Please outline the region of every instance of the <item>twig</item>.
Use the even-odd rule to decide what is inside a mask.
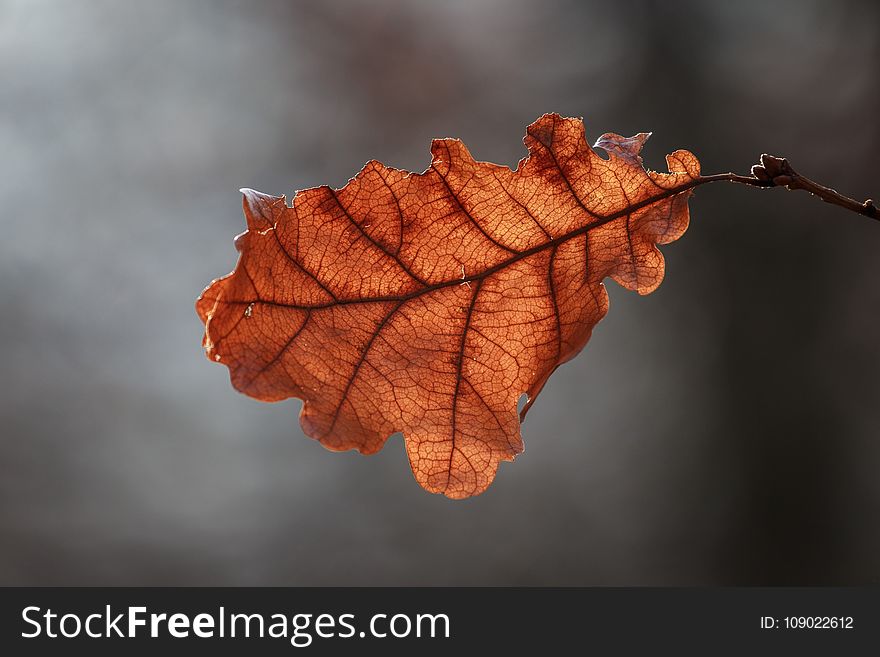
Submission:
[[[728,181],[762,187],[780,186],[792,190],[805,190],[826,202],[836,205],[865,216],[880,221],[880,213],[871,198],[861,203],[799,174],[793,169],[786,159],[762,153],[759,164],[754,165],[751,169],[752,176],[744,176],[731,173],[716,174],[699,178],[701,182]]]

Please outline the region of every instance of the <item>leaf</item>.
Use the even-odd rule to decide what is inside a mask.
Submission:
[[[304,400],[300,421],[304,432],[332,450],[379,451],[391,434],[402,431],[415,479],[428,490],[459,499],[483,492],[493,479],[499,463],[523,451],[519,423],[554,370],[580,352],[609,306],[603,279],[607,277],[644,295],[654,290],[662,280],[665,262],[655,245],[671,242],[683,234],[688,224],[687,198],[700,179],[697,158],[683,150],[666,157],[670,173],[646,172],[638,154],[649,134],[625,138],[608,132],[595,143],[610,155],[604,160],[586,144],[582,120],[546,114],[530,126],[524,140],[530,154],[514,169],[474,160],[460,140],[434,140],[431,165],[423,174],[408,173],[371,161],[339,191],[323,186],[298,192],[289,207],[283,198],[243,189],[247,231],[235,239],[240,259],[233,273],[210,284],[196,304],[206,328],[204,344],[208,357],[229,367],[234,388],[265,402],[297,397]],[[518,419],[517,400],[525,392],[530,400]]]

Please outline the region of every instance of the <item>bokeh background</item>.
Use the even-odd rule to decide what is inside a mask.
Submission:
[[[0,372],[0,584],[557,585],[861,584],[880,579],[880,225],[801,194],[720,184],[699,189],[691,203],[693,226],[681,241],[665,248],[668,278],[655,294],[642,299],[609,283],[613,307],[580,357],[556,372],[524,425],[526,451],[479,497],[458,503],[422,492],[412,478],[399,435],[376,457],[330,453],[300,433],[297,400],[265,405],[232,391],[226,369],[205,360],[193,300],[210,279],[230,271],[236,258],[231,238],[243,229],[239,186],[280,194],[324,183],[340,186],[370,158],[418,172],[428,166],[431,137],[460,136],[478,158],[513,165],[524,155],[524,127],[545,111],[585,117],[587,136],[653,130],[645,164],[660,169],[665,153],[681,147],[697,152],[705,172],[746,171],[762,151],[786,155],[801,172],[859,198],[880,193],[880,4],[869,2],[573,2],[512,0],[297,2],[0,1]]]

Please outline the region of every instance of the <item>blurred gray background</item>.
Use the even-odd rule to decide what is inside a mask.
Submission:
[[[487,494],[460,503],[427,494],[413,481],[399,435],[376,457],[331,453],[300,433],[297,401],[265,405],[232,391],[226,369],[205,360],[193,301],[204,286],[236,263],[232,237],[244,228],[238,187],[280,194],[324,183],[340,186],[370,158],[419,172],[428,165],[431,137],[460,136],[477,158],[513,165],[524,155],[524,126],[546,111],[584,117],[590,142],[603,132],[655,131],[644,153],[647,166],[662,168],[664,154],[681,147],[695,151],[705,172],[746,171],[762,151],[788,156],[799,171],[858,198],[880,194],[880,4],[868,2],[537,2],[492,0],[444,2],[0,2],[0,123],[2,238],[0,242],[0,584],[559,585],[854,584],[880,582],[880,225],[801,194],[720,184],[700,188],[692,201],[692,228],[681,241],[665,248],[668,278],[656,293],[643,299],[610,284],[612,309],[581,356],[554,375],[524,426],[525,454],[503,465]]]

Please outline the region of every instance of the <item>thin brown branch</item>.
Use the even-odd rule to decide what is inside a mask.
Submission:
[[[841,194],[835,190],[820,184],[794,171],[786,159],[762,153],[761,162],[751,168],[752,176],[744,176],[732,173],[724,173],[701,177],[700,182],[730,181],[760,187],[780,186],[792,190],[804,190],[827,202],[876,220],[880,221],[880,213],[871,198],[861,202]]]

